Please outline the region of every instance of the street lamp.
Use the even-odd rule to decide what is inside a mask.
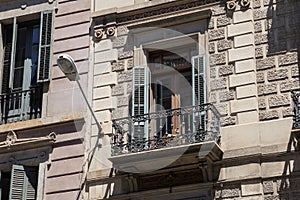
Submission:
[[[101,130],[101,126],[95,115],[94,111],[93,111],[91,106],[88,101],[86,96],[79,81],[80,77],[78,72],[77,67],[72,57],[67,54],[60,54],[57,59],[57,63],[59,67],[66,76],[70,81],[76,81],[87,105],[95,121],[99,131]]]

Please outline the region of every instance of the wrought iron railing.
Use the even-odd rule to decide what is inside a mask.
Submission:
[[[215,141],[219,144],[220,136],[220,114],[213,104],[203,104],[205,105],[192,106],[150,113],[143,115],[135,116],[113,120],[112,152],[112,156],[132,153],[176,146],[208,141]]]
[[[31,119],[39,118],[41,117],[42,97],[42,87],[40,86],[34,86],[36,87],[32,87],[28,90],[18,91],[11,91],[7,93],[3,94],[0,95],[0,114],[1,112],[0,124],[13,123],[11,122],[23,121]]]
[[[293,129],[299,129],[300,127],[300,103],[299,99],[300,95],[300,90],[293,90],[291,91],[292,101],[293,118]]]

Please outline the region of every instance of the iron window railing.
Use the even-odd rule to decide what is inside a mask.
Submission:
[[[40,86],[34,86],[36,87],[32,87],[28,90],[18,91],[11,91],[7,93],[3,94],[0,95],[0,109],[1,115],[0,124],[3,124],[15,122],[28,120],[32,119],[39,118],[41,117],[42,97],[42,87]]]
[[[300,127],[300,114],[299,116],[300,110],[300,103],[299,99],[300,95],[300,90],[293,90],[291,91],[292,101],[293,118],[293,129],[299,129]]]
[[[208,141],[215,141],[219,144],[220,136],[220,114],[213,104],[206,104],[202,105],[184,107],[176,109],[164,110],[158,112],[150,113],[142,115],[123,118],[113,120],[112,151],[112,156],[113,156],[157,149]]]

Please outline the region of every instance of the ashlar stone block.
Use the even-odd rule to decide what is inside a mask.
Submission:
[[[111,62],[106,62],[104,63],[94,64],[94,75],[96,75],[108,73],[111,71]]]
[[[240,99],[248,97],[256,96],[257,94],[257,88],[255,84],[250,84],[252,85],[241,86],[236,88],[237,94],[237,99]]]
[[[93,99],[97,99],[106,98],[111,96],[112,90],[110,86],[103,86],[105,87],[96,88],[94,89],[93,98]]]
[[[283,106],[288,105],[292,104],[291,103],[290,95],[288,94],[284,94],[286,95],[276,95],[270,96],[268,100],[270,108]]]
[[[279,115],[277,110],[261,110],[259,113],[259,120],[263,121],[264,120],[268,120],[275,119],[279,118]]]
[[[225,30],[224,28],[220,28],[216,30],[209,30],[209,35],[208,33],[209,39],[209,41],[220,39],[226,38],[225,37]]]
[[[112,49],[112,43],[110,39],[104,39],[106,40],[102,40],[100,41],[95,43],[95,52],[98,52]]]
[[[244,196],[257,195],[262,194],[262,187],[261,183],[242,183],[241,186],[241,191],[243,198]]]
[[[117,83],[117,74],[116,72],[112,72],[112,73],[100,75],[94,77],[94,87],[104,86],[109,85],[116,85]]]
[[[110,110],[102,110],[104,111],[99,111],[95,112],[96,118],[97,116],[98,121],[104,122],[108,122],[111,121],[111,114]]]
[[[280,70],[276,70],[268,71],[267,76],[268,81],[274,81],[288,78],[288,69],[278,69]]]
[[[258,122],[259,117],[258,116],[258,111],[252,111],[248,112],[238,113],[237,112],[238,124],[242,124],[253,123]]]
[[[250,71],[254,71],[255,67],[254,66],[254,61],[253,59],[249,59],[247,60],[239,61],[235,62],[235,72],[238,73],[246,72]]]
[[[251,21],[253,19],[252,10],[250,9],[245,10],[247,11],[237,11],[233,13],[233,23],[235,24],[243,22]]]
[[[258,108],[258,102],[256,97],[251,97],[253,98],[249,98],[238,100],[236,100],[230,101],[230,106],[232,114],[233,113],[245,112],[246,111],[257,110]]]
[[[110,97],[112,98],[107,98],[98,100],[94,100],[93,103],[93,107],[95,111],[107,110],[111,110],[116,108],[117,106],[117,98],[115,97]]]
[[[118,50],[116,49],[111,49],[111,50],[99,52],[96,52],[94,56],[95,56],[95,63],[99,63],[111,61],[114,61],[118,59]]]
[[[249,33],[253,33],[254,29],[253,24],[254,23],[250,21],[248,22],[237,24],[229,25],[227,28],[228,33],[228,37],[232,37],[234,36],[241,35]]]
[[[254,39],[253,34],[245,34],[247,35],[243,35],[234,37],[234,46],[235,48],[244,46],[253,45],[254,43]]]
[[[229,78],[229,85],[230,87],[234,87],[244,85],[255,83],[256,76],[254,72],[246,72],[248,73],[244,73],[235,75],[230,75]]]
[[[243,47],[234,49],[230,49],[229,52],[229,57],[228,55],[229,62],[248,59],[251,58],[253,58],[255,54],[255,48],[252,46],[246,46],[248,47]]]

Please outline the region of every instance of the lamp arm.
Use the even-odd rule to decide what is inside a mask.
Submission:
[[[83,96],[85,101],[86,101],[86,103],[92,115],[92,116],[94,119],[98,128],[100,134],[101,129],[102,131],[101,126],[101,122],[100,124],[96,117],[95,113],[92,108],[89,102],[88,101],[86,96],[79,81],[80,80],[76,80],[76,81]]]

